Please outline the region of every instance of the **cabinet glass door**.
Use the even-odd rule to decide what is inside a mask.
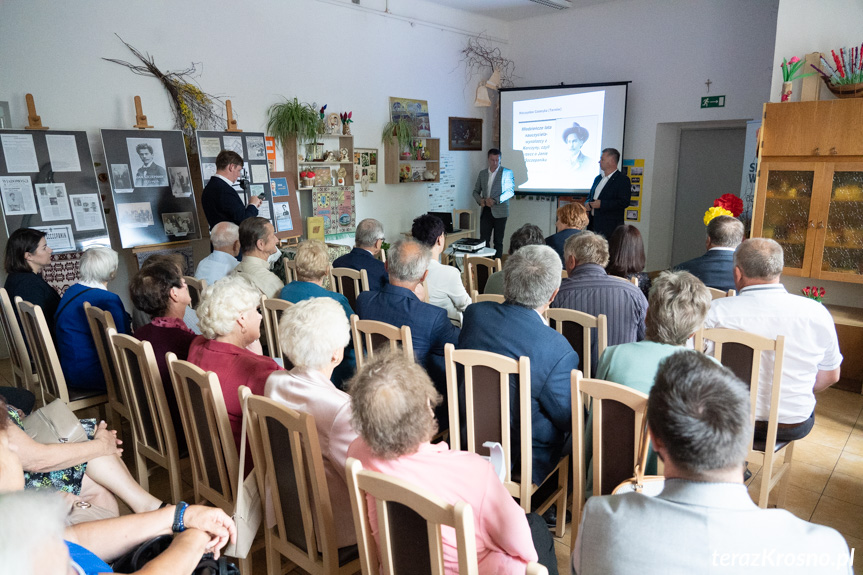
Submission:
[[[766,168],[768,172],[765,197],[763,227],[760,235],[766,238],[772,238],[784,248],[784,268],[804,269],[807,235],[810,223],[810,212],[813,186],[815,178],[815,170],[791,170]]]
[[[825,221],[819,221],[817,225],[819,229],[826,227],[824,241],[823,254],[820,268],[822,277],[826,277],[824,272],[855,275],[863,275],[863,166],[855,165],[856,170],[852,171],[837,164],[832,176],[832,187]]]

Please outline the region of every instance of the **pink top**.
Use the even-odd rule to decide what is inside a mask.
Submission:
[[[528,561],[538,561],[525,514],[498,479],[491,464],[476,454],[463,451],[450,451],[446,444],[422,443],[416,453],[389,460],[375,456],[362,438],[357,438],[348,449],[348,455],[361,461],[364,468],[384,473],[406,481],[436,494],[451,504],[462,500],[470,504],[474,515],[479,573],[483,575],[504,574],[523,575]],[[455,535],[453,529],[443,528],[442,535],[445,571],[448,575],[459,573]],[[368,507],[371,527],[376,540],[378,535],[376,507],[370,496]]]

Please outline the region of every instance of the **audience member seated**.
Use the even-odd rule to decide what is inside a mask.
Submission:
[[[456,325],[460,325],[463,311],[470,304],[471,300],[464,286],[461,275],[455,267],[440,264],[440,256],[444,249],[446,235],[443,221],[436,216],[425,214],[414,219],[411,232],[412,237],[431,250],[431,255],[426,282],[428,290],[429,303],[445,309],[450,320]]]
[[[237,257],[240,251],[239,232],[239,225],[229,221],[222,221],[215,225],[210,233],[210,240],[214,251],[198,263],[194,278],[206,280],[207,285],[211,285],[231,272],[239,264]]]
[[[328,252],[325,244],[318,240],[308,240],[300,243],[297,249],[295,261],[297,280],[285,285],[280,294],[281,299],[292,303],[296,303],[312,298],[330,298],[336,301],[342,308],[347,319],[354,313],[346,297],[338,292],[330,291],[322,287],[330,268]],[[331,379],[338,389],[344,389],[344,383],[354,374],[356,367],[355,355],[352,342],[349,342],[344,354],[344,359],[335,369]]]
[[[16,314],[18,313],[14,301],[16,296],[41,307],[50,331],[54,334],[54,316],[61,298],[57,291],[44,280],[41,274],[43,268],[51,263],[52,250],[47,244],[45,232],[29,228],[19,228],[11,233],[6,245],[4,266],[7,276],[4,287],[7,291]]]
[[[508,254],[511,255],[523,246],[530,245],[543,245],[544,243],[542,230],[538,226],[531,224],[526,224],[511,234]],[[492,274],[487,281],[483,293],[487,294],[504,295],[504,272],[501,270]]]
[[[655,498],[638,493],[593,497],[586,504],[572,557],[572,573],[579,575],[618,573],[662,574],[677,573],[768,573],[797,574],[852,573],[847,543],[837,531],[799,519],[784,509],[761,510],[753,503],[743,482],[743,469],[753,431],[750,421],[750,402],[747,387],[728,370],[701,354],[682,351],[662,361],[649,397],[647,415],[653,445],[665,465],[665,487]],[[818,568],[810,561],[821,557]]]
[[[744,234],[744,226],[739,220],[730,216],[717,216],[710,221],[707,227],[706,253],[701,256],[677,265],[677,269],[688,271],[700,279],[709,287],[725,291],[735,288],[733,252],[743,240]]]
[[[118,253],[109,248],[96,246],[86,250],[81,257],[79,271],[80,281],[67,289],[55,314],[54,321],[58,354],[67,385],[72,388],[106,389],[106,382],[84,307],[84,302],[108,312],[112,315],[118,333],[129,334],[131,329],[131,318],[125,310],[120,297],[107,290],[107,283],[115,278],[118,265]]]
[[[492,465],[480,456],[466,451],[450,451],[446,443],[429,443],[439,428],[431,410],[443,401],[426,373],[396,352],[378,355],[362,368],[351,384],[352,423],[360,437],[348,448],[348,455],[359,460],[364,468],[400,479],[432,493],[451,504],[461,501],[470,504],[473,512],[479,573],[483,575],[500,574],[523,574],[528,561],[540,561],[553,575],[558,573],[553,539],[543,520],[535,514],[525,515],[498,478]],[[446,573],[458,573],[458,554],[454,531],[446,528],[442,530],[444,565]],[[368,509],[372,532],[377,537],[378,531],[376,505],[369,496]]]
[[[644,269],[646,258],[641,233],[635,226],[624,224],[615,229],[608,242],[609,246],[609,262],[606,267],[607,274],[629,280],[637,278],[638,285],[645,297],[648,297],[651,285],[651,281]]]
[[[266,383],[264,395],[281,402],[293,409],[313,416],[319,439],[333,512],[336,532],[336,543],[339,548],[357,544],[345,471],[348,447],[357,436],[351,426],[350,397],[331,383],[332,370],[341,362],[344,350],[350,338],[350,325],[339,305],[330,298],[321,297],[309,299],[296,304],[284,312],[279,323],[282,350],[295,367],[290,372],[278,371],[270,375]]]
[[[239,227],[239,240],[243,256],[242,260],[234,269],[232,273],[245,278],[262,294],[269,298],[277,298],[284,286],[282,280],[270,270],[272,263],[280,257],[281,253],[277,246],[278,240],[275,234],[273,225],[263,217],[252,217],[244,220]]]
[[[160,265],[166,263],[174,266],[177,270],[177,274],[181,277],[185,275],[185,261],[182,255],[178,253],[173,253],[169,254],[157,254],[149,256],[140,266],[140,271],[151,265]],[[183,321],[190,330],[197,335],[202,334],[198,325],[198,317],[194,309],[189,305],[184,309],[183,316]],[[150,323],[152,317],[135,306],[132,313],[132,327],[136,330]]]
[[[565,337],[547,325],[542,315],[556,295],[561,281],[559,259],[552,248],[542,245],[523,247],[508,258],[504,273],[505,303],[481,302],[472,305],[466,310],[458,348],[488,351],[516,359],[522,356],[530,357],[532,430],[532,481],[539,486],[562,457],[568,454],[569,434],[571,427],[571,409],[570,372],[578,368],[579,358]],[[511,426],[511,436],[513,465],[516,469],[520,461],[520,447],[518,418],[513,415]],[[516,378],[512,378],[510,388],[510,408],[512,414],[519,414],[519,395]]]
[[[133,304],[152,318],[149,323],[137,329],[134,333],[136,339],[149,341],[152,345],[173,423],[180,453],[185,452],[187,444],[180,417],[179,409],[166,360],[166,353],[172,352],[181,360],[187,360],[190,346],[196,336],[182,319],[191,302],[188,288],[178,268],[172,261],[161,259],[141,269],[132,279],[130,286],[130,293]]]
[[[567,240],[565,247],[567,278],[562,281],[559,292],[550,307],[571,309],[592,315],[606,314],[608,327],[608,346],[643,340],[645,335],[645,320],[647,300],[639,288],[619,278],[608,276],[604,268],[609,261],[608,243],[605,238],[595,233],[585,231]],[[597,366],[597,343],[595,337],[592,342],[592,365]]]
[[[363,292],[357,299],[357,312],[360,319],[381,321],[399,327],[406,325],[410,327],[415,358],[416,362],[425,367],[438,390],[445,396],[446,384],[444,361],[444,347],[446,343],[457,343],[460,329],[452,325],[444,309],[424,302],[422,282],[426,277],[431,254],[427,248],[414,239],[403,239],[394,243],[390,249],[387,265],[390,281],[378,291]],[[439,410],[438,417],[443,422],[448,421],[445,405]]]
[[[6,429],[4,442],[17,453],[20,463],[17,475],[23,479],[22,488],[62,492],[70,504],[78,500],[102,509],[106,514],[116,516],[120,513],[114,495],[118,496],[135,512],[144,512],[156,509],[161,505],[160,501],[141,488],[131,475],[120,457],[122,450],[116,437],[116,431],[108,430],[105,422],[97,423],[95,419],[79,420],[89,436],[89,441],[48,444],[42,444],[35,441],[24,431],[23,420],[15,408],[0,400],[0,426]],[[4,471],[0,464],[0,472]]]
[[[15,448],[9,439],[9,430],[16,429],[3,417],[0,421],[0,562],[4,572],[19,575],[65,575],[70,572],[91,575],[114,572],[105,562],[111,562],[158,535],[170,533],[172,524],[177,532],[169,548],[148,563],[140,573],[158,573],[166,575],[187,575],[195,569],[204,553],[213,551],[217,555],[223,546],[236,538],[236,529],[232,519],[220,509],[180,503],[181,511],[172,505],[115,518],[81,523],[65,527],[73,497],[62,497],[58,494],[26,492],[20,457],[24,456],[23,451]],[[51,445],[70,449],[81,444]],[[5,405],[0,405],[0,412],[5,411]]]
[[[564,246],[567,239],[572,236],[577,234],[586,228],[589,220],[588,215],[582,203],[572,202],[557,209],[556,229],[556,233],[545,239],[545,244],[553,248],[558,253],[563,267],[565,267]]]
[[[836,328],[830,312],[820,303],[805,297],[789,294],[779,280],[784,265],[783,248],[772,239],[754,238],[742,242],[734,254],[734,275],[738,296],[715,299],[705,321],[705,328],[725,328],[741,330],[772,339],[780,335],[785,335],[784,355],[782,366],[782,391],[779,401],[779,428],[777,434],[777,441],[790,441],[803,438],[810,432],[814,424],[816,399],[814,393],[827,388],[839,380],[842,356],[839,350]],[[755,438],[765,439],[773,377],[773,361],[762,361],[760,374],[756,415]]]
[[[385,265],[377,257],[384,241],[384,233],[382,224],[374,219],[368,218],[361,221],[357,226],[355,234],[355,247],[348,253],[336,259],[333,263],[333,268],[350,268],[358,271],[364,269],[367,273],[370,291],[380,290],[388,281],[388,275]]]
[[[240,274],[225,278],[206,288],[197,310],[203,335],[196,338],[189,348],[188,361],[207,371],[213,371],[219,378],[233,434],[238,447],[242,420],[242,407],[237,396],[240,385],[247,385],[255,395],[263,394],[266,378],[281,367],[271,358],[263,355],[259,339],[262,316],[257,308],[260,304],[260,295],[257,289]]]

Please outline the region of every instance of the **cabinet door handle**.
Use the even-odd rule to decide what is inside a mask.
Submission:
[[[815,225],[813,220],[809,220],[809,228],[815,228]]]
[[[819,229],[823,229],[824,228],[824,224],[823,221],[819,221],[818,224],[817,228]]]
[[[818,147],[816,147],[813,152],[813,155],[820,155],[820,148]]]
[[[833,155],[837,155],[838,153],[836,148],[834,147],[833,146],[830,150],[830,154]]]

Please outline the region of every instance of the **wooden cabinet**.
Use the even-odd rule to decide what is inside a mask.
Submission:
[[[312,171],[319,175],[317,181],[314,186],[331,185],[338,185],[339,171],[344,168],[345,172],[344,176],[345,181],[344,185],[354,185],[354,148],[352,135],[318,134],[316,144],[305,144],[303,151],[299,149],[295,139],[284,148],[284,157],[285,171],[294,174],[295,182],[297,189],[312,189],[313,186],[307,186],[299,177],[299,173],[305,171]],[[300,160],[300,154],[305,158],[311,158],[313,154],[309,153],[315,145],[322,147],[324,158],[328,152],[333,152],[335,161],[310,161]],[[321,177],[324,172],[329,173],[330,177],[327,182],[332,181],[332,184],[324,182]],[[339,160],[341,150],[345,150],[347,154],[345,161]]]
[[[762,155],[766,157],[783,156],[863,156],[863,106],[858,98],[842,100],[766,104],[764,111]]]
[[[423,149],[429,152],[429,160],[417,159],[416,151],[409,157],[403,157],[396,143],[390,142],[386,143],[384,148],[385,154],[385,184],[391,184],[420,182],[440,182],[440,140],[436,138],[415,138],[414,142],[421,142]],[[426,171],[431,171],[435,175],[434,179],[422,179]]]

